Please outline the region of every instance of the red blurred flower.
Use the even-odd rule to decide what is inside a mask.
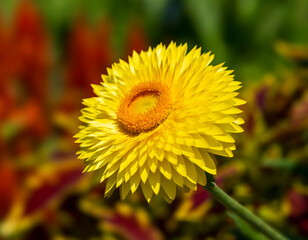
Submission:
[[[0,190],[6,193],[4,198],[0,197],[0,210],[5,210],[4,212],[0,212],[5,216],[0,227],[0,236],[11,236],[15,234],[31,228],[36,224],[45,220],[48,222],[52,221],[51,216],[52,212],[58,208],[60,202],[64,200],[66,196],[75,191],[80,191],[83,187],[82,181],[87,177],[81,174],[82,172],[82,165],[74,159],[63,159],[63,161],[54,163],[47,163],[36,170],[28,169],[28,173],[24,168],[23,176],[21,177],[23,181],[19,183],[18,196],[16,198],[16,186],[15,188],[16,176],[13,167],[8,165],[9,164],[0,165]]]
[[[45,136],[48,131],[48,117],[46,113],[47,99],[47,84],[50,65],[49,44],[41,16],[31,1],[19,1],[12,23],[5,26],[0,24],[0,119],[0,123],[2,127],[16,125],[17,127],[14,136],[19,136],[26,133],[26,137],[36,137],[41,138]],[[7,136],[0,135],[0,145],[5,145],[9,142]],[[22,132],[17,134],[17,130]]]
[[[133,23],[130,27],[128,35],[127,44],[127,52],[126,56],[131,55],[133,51],[139,52],[142,50],[147,50],[149,46],[148,40],[147,40],[144,29],[141,25],[137,23]]]
[[[10,53],[9,52],[8,45],[9,41],[8,37],[8,33],[4,26],[2,22],[1,15],[0,17],[0,80],[0,121],[5,117],[8,111],[8,105],[9,107],[12,103],[12,97],[9,91],[8,92],[8,87],[10,68],[10,64],[7,58],[8,57]]]
[[[40,139],[44,137],[48,132],[48,122],[45,115],[44,110],[38,101],[30,100],[28,100],[26,104],[22,107],[17,109],[14,109],[11,113],[10,117],[10,121],[19,126],[20,130],[21,130],[20,134],[24,134],[27,136],[32,136]]]
[[[308,213],[308,196],[301,193],[297,191],[292,189],[288,193],[287,197],[291,207],[290,218],[293,223],[296,224],[303,233],[308,234],[308,217],[307,219]]]
[[[15,169],[11,162],[7,161],[0,161],[0,192],[2,193],[0,199],[0,219],[2,219],[7,214],[15,200],[17,196],[18,191],[17,182],[17,174]]]
[[[292,207],[291,210],[290,217],[295,218],[301,217],[307,213],[308,213],[308,198],[300,194],[293,190],[290,190],[288,194],[288,198]]]
[[[81,209],[92,216],[100,220],[101,220],[102,231],[106,233],[107,232],[111,232],[118,236],[128,240],[141,240],[145,239],[150,240],[162,240],[163,237],[159,229],[156,228],[151,221],[150,217],[144,209],[139,207],[134,207],[125,203],[116,203],[115,206],[111,207],[104,206],[98,203],[96,199],[91,197],[89,198],[85,198],[81,203]]]
[[[111,52],[110,33],[109,24],[106,22],[99,23],[96,28],[92,29],[84,20],[77,20],[72,30],[68,43],[67,75],[69,84],[68,89],[76,89],[82,92],[83,97],[89,97],[93,95],[91,84],[98,84],[101,80],[101,74],[106,71],[106,67],[111,64]]]
[[[25,88],[30,96],[35,98],[39,101],[46,99],[47,91],[48,72],[50,65],[50,58],[49,45],[46,32],[45,32],[42,18],[31,1],[21,1],[18,7],[14,18],[10,40],[10,59],[7,59],[13,64],[14,76],[20,81],[22,81]]]

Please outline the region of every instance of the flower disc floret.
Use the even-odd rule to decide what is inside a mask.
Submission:
[[[149,131],[156,127],[164,121],[167,117],[171,110],[171,99],[170,92],[167,86],[160,82],[144,82],[132,88],[130,92],[125,97],[121,102],[117,114],[117,116],[121,126],[125,130],[129,132],[134,134]]]

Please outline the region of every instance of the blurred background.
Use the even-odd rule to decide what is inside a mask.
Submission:
[[[98,184],[92,174],[81,174],[84,165],[75,155],[79,145],[74,143],[73,135],[77,134],[82,98],[94,96],[90,84],[98,84],[102,73],[120,58],[126,60],[133,50],[139,52],[160,43],[168,44],[172,41],[183,43],[187,42],[190,49],[197,45],[205,51],[212,51],[215,55],[214,65],[225,61],[225,66],[235,70],[235,78],[243,83],[240,96],[247,101],[242,116],[245,120],[245,133],[237,135],[237,150],[233,159],[217,157],[218,169],[217,182],[224,190],[291,239],[306,240],[308,236],[308,58],[308,0],[236,0],[232,1],[224,0],[126,0],[64,0],[0,0],[0,239],[69,239],[152,240],[175,239],[180,240],[207,239],[235,240],[240,239],[264,240],[265,238],[233,214],[228,213],[201,188],[188,194],[179,193],[175,201],[169,205],[159,198],[149,205],[140,193],[135,194],[126,201],[120,201],[117,192],[109,199],[103,199],[104,184]]]

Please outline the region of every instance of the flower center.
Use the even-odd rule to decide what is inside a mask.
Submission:
[[[125,96],[121,102],[117,113],[117,117],[119,121],[121,126],[127,131],[134,134],[144,132],[151,130],[161,124],[168,116],[171,110],[171,98],[169,88],[161,82],[144,82],[132,88],[130,92]]]

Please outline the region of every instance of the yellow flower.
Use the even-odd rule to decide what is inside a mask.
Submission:
[[[155,48],[139,54],[134,52],[128,63],[121,60],[108,69],[108,75],[102,75],[103,81],[101,85],[93,85],[94,91],[98,97],[83,100],[85,107],[79,120],[85,123],[80,128],[80,132],[75,136],[80,144],[79,158],[85,160],[85,171],[98,171],[102,181],[106,180],[105,196],[110,196],[115,189],[119,187],[121,199],[125,199],[129,193],[134,193],[140,186],[147,201],[151,200],[154,195],[161,195],[166,201],[171,202],[176,197],[176,189],[185,190],[196,190],[197,184],[206,185],[206,178],[205,171],[211,174],[216,174],[216,166],[210,154],[216,154],[230,157],[235,149],[234,140],[229,133],[236,133],[244,131],[239,125],[244,121],[235,114],[242,112],[236,107],[246,102],[237,98],[236,90],[240,88],[240,82],[233,80],[233,75],[222,64],[215,66],[209,65],[214,57],[211,53],[201,54],[201,49],[196,47],[187,54],[187,45],[176,46],[174,42],[167,47],[161,44]]]

